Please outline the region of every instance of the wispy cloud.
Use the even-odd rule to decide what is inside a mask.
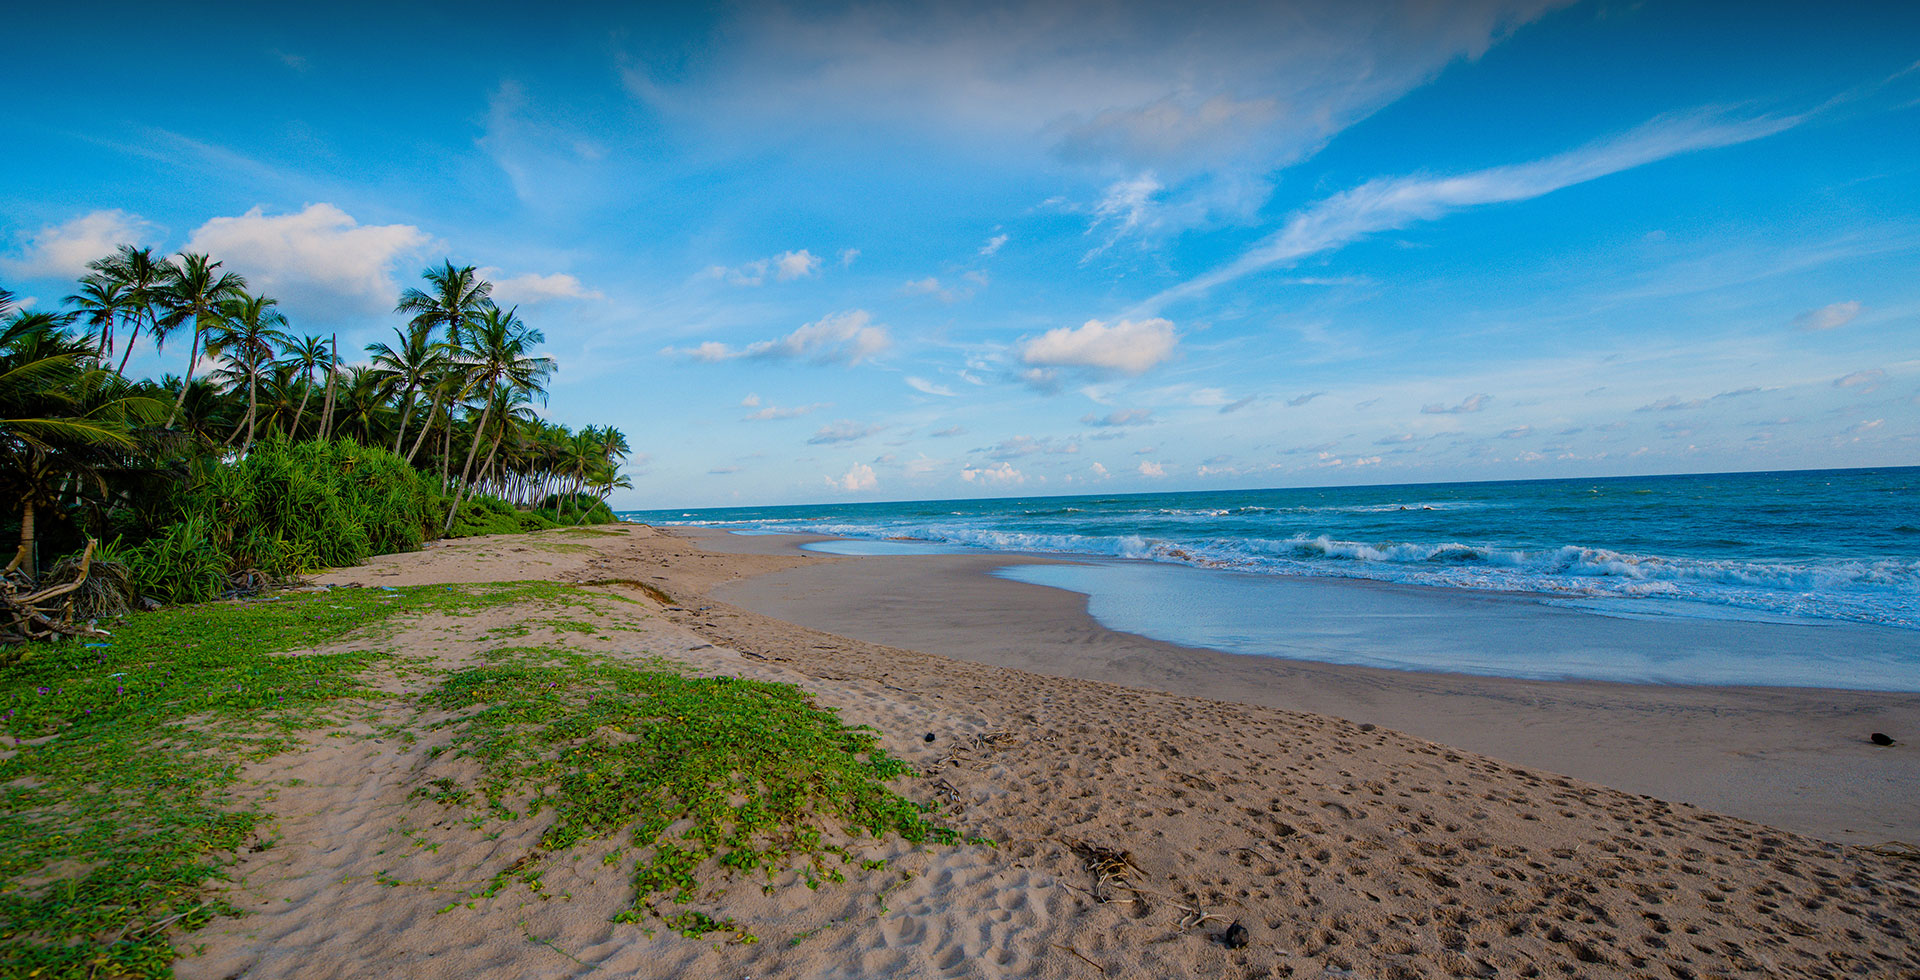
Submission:
[[[1421,414],[1466,414],[1481,412],[1493,396],[1482,393],[1469,396],[1459,403],[1449,406],[1442,403],[1433,403],[1425,405],[1421,408]]]
[[[907,385],[925,394],[943,397],[955,397],[955,392],[949,388],[926,380],[916,376],[907,376],[904,380]]]
[[[1803,312],[1794,318],[1794,325],[1805,331],[1825,331],[1839,328],[1853,321],[1862,312],[1862,305],[1858,300],[1834,303],[1817,309]]]
[[[740,286],[759,286],[771,279],[780,283],[817,276],[823,261],[806,249],[786,251],[774,256],[751,261],[738,266],[710,266],[705,272],[706,276]],[[842,253],[842,265],[850,264],[858,249]]]
[[[1130,427],[1152,424],[1151,410],[1133,409],[1112,412],[1104,416],[1098,416],[1090,413],[1080,419],[1081,423],[1089,426],[1109,428]]]
[[[1370,235],[1437,219],[1465,208],[1533,199],[1567,187],[1686,153],[1747,142],[1769,136],[1799,124],[1804,117],[1767,117],[1727,120],[1705,113],[1657,118],[1622,135],[1544,159],[1449,176],[1420,175],[1378,178],[1297,211],[1280,229],[1229,264],[1159,294],[1141,307],[1151,313],[1173,302],[1269,268],[1285,266],[1309,256],[1339,248]]]
[[[801,327],[784,337],[736,347],[717,341],[707,341],[689,348],[664,348],[661,353],[689,357],[695,360],[712,363],[741,359],[790,360],[808,360],[820,364],[841,363],[852,366],[883,352],[892,345],[891,335],[886,325],[874,324],[868,311],[856,310],[830,315]]]
[[[819,429],[807,442],[811,445],[832,445],[858,441],[883,430],[885,425],[869,425],[850,420],[839,420]]]

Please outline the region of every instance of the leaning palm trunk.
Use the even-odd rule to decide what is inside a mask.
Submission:
[[[291,438],[297,439],[300,427],[303,421],[305,407],[309,400],[312,387],[312,382],[310,376],[303,388],[302,396],[291,429]]]
[[[174,406],[167,423],[167,428],[172,428],[184,405],[184,401],[190,388],[200,351],[201,331],[200,319],[196,317],[190,352],[190,357],[185,376]]]
[[[460,484],[456,484],[454,497],[442,532],[443,536],[450,531],[467,488],[466,483],[471,473],[477,451],[484,436],[484,431],[490,416],[493,398],[488,397],[483,408],[483,414],[476,428],[474,438],[462,469]]]
[[[32,499],[24,500],[21,521],[20,541],[14,557],[4,570],[7,575],[23,567],[30,578],[37,576],[37,563],[34,558],[35,534],[35,506]]]
[[[404,439],[404,435],[414,404],[414,386],[408,385],[403,402],[403,408],[392,451],[397,455]]]
[[[416,440],[406,457],[407,462],[411,465],[427,438],[431,430],[434,418],[438,415],[440,408],[440,400],[438,394],[436,394]]]

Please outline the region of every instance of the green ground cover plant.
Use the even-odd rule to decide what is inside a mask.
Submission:
[[[108,640],[37,644],[21,662],[0,671],[0,977],[169,976],[175,952],[165,932],[171,924],[190,929],[238,910],[209,896],[208,885],[224,876],[221,855],[249,842],[264,814],[232,795],[243,764],[287,749],[302,730],[340,724],[360,698],[378,697],[361,680],[367,668],[392,658],[373,652],[286,653],[390,627],[394,617],[432,612],[460,614],[498,603],[539,601],[561,606],[592,604],[578,591],[545,582],[485,586],[339,589],[239,603],[206,604],[132,615]]]
[[[368,675],[436,671],[377,650],[303,652],[338,641],[376,639],[415,615],[463,615],[502,604],[531,604],[535,622],[565,635],[597,636],[593,613],[631,599],[554,583],[334,589],[133,614],[110,638],[41,644],[0,673],[0,978],[170,977],[177,951],[168,933],[244,912],[215,896],[236,848],[274,846],[261,836],[262,800],[240,783],[243,767],[329,731],[384,715],[380,733],[412,739],[419,723],[394,725]],[[752,942],[746,926],[683,906],[722,875],[798,871],[810,882],[841,879],[850,837],[896,835],[911,841],[952,842],[955,835],[884,784],[909,770],[879,748],[872,730],[847,726],[798,687],[724,677],[697,677],[670,661],[628,662],[552,646],[495,649],[484,664],[435,677],[421,707],[453,710],[451,750],[477,759],[481,776],[469,786],[449,777],[427,781],[416,795],[441,805],[473,809],[477,819],[514,820],[552,814],[538,847],[549,853],[599,839],[619,842],[608,863],[629,859],[634,898],[621,921],[656,919],[690,937],[723,930]],[[516,884],[539,890],[541,866],[538,852],[498,873],[476,899]]]
[[[433,705],[467,713],[442,725],[456,732],[448,748],[481,764],[473,794],[445,786],[441,795],[507,820],[552,812],[538,849],[554,853],[594,839],[617,842],[609,864],[631,855],[634,899],[617,921],[640,921],[654,916],[687,936],[727,930],[746,942],[754,937],[744,926],[672,905],[694,901],[703,885],[698,872],[712,858],[726,871],[766,876],[797,869],[810,884],[844,878],[839,866],[852,858],[836,833],[951,843],[958,838],[884,784],[910,770],[879,747],[873,729],[847,726],[797,686],[727,677],[695,677],[667,660],[636,665],[551,647],[509,647],[494,651],[488,664],[457,671],[426,699]],[[490,894],[516,880],[538,891],[541,862],[533,854],[502,871],[482,894]]]

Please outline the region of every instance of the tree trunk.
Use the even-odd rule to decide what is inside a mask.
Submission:
[[[406,457],[407,462],[411,465],[429,435],[433,420],[440,410],[440,397],[437,391],[428,414],[423,421],[423,426],[415,442]]]
[[[20,542],[15,556],[5,569],[7,574],[24,567],[30,578],[37,580],[37,563],[34,556],[35,534],[35,506],[30,498],[23,502]]]
[[[309,375],[303,388],[303,395],[296,412],[296,416],[292,426],[291,439],[298,440],[298,430],[304,418],[304,409],[309,400],[313,384],[312,379]]]
[[[116,376],[124,378],[125,369],[133,351],[134,343],[137,338],[139,330],[139,322],[136,318],[126,340],[124,351],[120,364],[116,371]]]
[[[483,408],[483,413],[478,425],[462,471],[461,482],[455,489],[455,495],[442,532],[443,536],[450,531],[466,489],[466,482],[471,472],[473,463],[484,434],[484,430],[490,415],[492,404],[492,398],[488,397]]]
[[[196,316],[191,346],[189,364],[173,410],[168,419],[167,428],[172,428],[183,406],[187,392],[190,387],[199,354],[201,334],[200,317]]]
[[[392,451],[397,455],[404,439],[404,433],[408,423],[413,405],[414,386],[410,384],[407,389],[403,402],[403,410]]]
[[[256,366],[249,374],[249,405],[246,423],[246,435],[242,448],[243,454],[249,451],[254,440],[257,410],[257,383],[258,371]]]
[[[330,437],[334,399],[335,381],[337,373],[337,331],[332,337],[331,345],[328,353],[327,382],[322,421],[319,436],[320,440],[325,441]]]

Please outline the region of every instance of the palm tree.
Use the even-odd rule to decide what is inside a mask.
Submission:
[[[158,315],[155,309],[161,305],[162,292],[170,264],[154,256],[151,249],[122,244],[114,255],[90,263],[88,267],[107,280],[119,284],[129,303],[130,318],[124,353],[115,373],[122,378],[144,319],[158,342]]]
[[[297,367],[304,382],[302,396],[296,410],[290,435],[297,436],[299,426],[304,416],[304,410],[314,386],[313,377],[313,368],[330,361],[330,349],[326,341],[314,336],[306,336],[293,341],[287,346],[285,364]]]
[[[244,297],[247,283],[244,278],[234,273],[217,271],[223,263],[211,260],[207,254],[182,252],[178,264],[168,264],[160,299],[167,312],[155,323],[156,341],[191,319],[193,326],[192,342],[185,380],[176,401],[175,416],[187,397],[187,386],[191,386],[204,332],[219,321],[224,304]],[[168,426],[174,422],[170,416]]]
[[[425,327],[429,334],[435,329],[445,329],[447,342],[452,345],[460,345],[466,328],[479,320],[494,304],[490,297],[493,284],[479,277],[474,265],[456,268],[447,259],[442,268],[424,270],[422,276],[432,288],[430,292],[410,287],[402,295],[394,311],[413,315],[409,326]]]
[[[107,492],[100,470],[116,462],[118,455],[134,447],[130,423],[158,415],[159,403],[130,394],[125,383],[96,364],[94,344],[68,336],[64,329],[69,316],[49,313],[18,313],[0,324],[0,499],[12,500],[20,519],[20,541],[6,572],[24,568],[29,576],[37,576],[36,515],[96,487],[103,498]],[[0,314],[10,306],[10,297],[0,290]]]
[[[371,344],[365,349],[373,356],[371,364],[392,383],[402,387],[399,425],[396,431],[392,451],[398,455],[414,406],[414,397],[418,389],[440,369],[447,355],[447,346],[433,340],[433,324],[416,320],[404,330],[395,329],[398,349],[384,343]]]
[[[552,358],[531,354],[532,348],[545,340],[540,331],[528,327],[518,319],[515,308],[505,311],[489,306],[478,320],[469,325],[459,346],[459,358],[468,366],[468,390],[486,393],[483,407],[442,533],[450,531],[466,491],[474,460],[485,432],[493,404],[492,390],[500,384],[544,399],[544,382],[554,369]]]
[[[113,352],[115,324],[132,316],[133,304],[124,284],[98,273],[81,278],[81,290],[65,300],[76,307],[79,314],[97,340],[95,359],[104,359]]]
[[[208,354],[225,357],[233,366],[233,376],[244,380],[248,394],[248,408],[244,424],[246,434],[241,447],[243,454],[253,445],[258,406],[258,383],[264,365],[270,363],[278,347],[288,345],[292,339],[280,328],[288,325],[285,316],[278,311],[276,301],[266,296],[246,296],[224,302],[221,307],[221,319],[207,340]]]

